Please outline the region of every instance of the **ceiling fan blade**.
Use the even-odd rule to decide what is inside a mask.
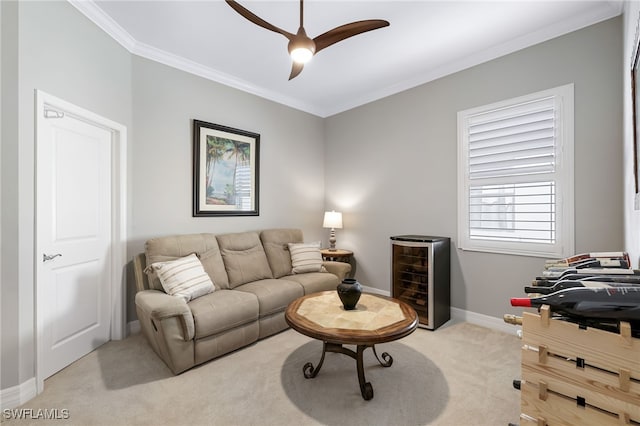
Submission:
[[[242,6],[234,0],[225,0],[227,4],[231,7],[238,13],[248,20],[257,25],[268,30],[284,35],[287,39],[291,40],[294,36],[294,34],[288,32],[264,20]]]
[[[304,67],[304,63],[293,62],[292,64],[292,68],[291,73],[289,77],[289,80],[291,80],[297,76],[301,73]]]
[[[313,39],[316,45],[316,53],[325,48],[336,43],[353,36],[369,31],[385,27],[390,25],[388,21],[384,20],[364,20],[343,25],[330,30],[318,36]]]

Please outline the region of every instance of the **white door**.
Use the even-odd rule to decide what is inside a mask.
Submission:
[[[41,317],[39,337],[41,364],[38,376],[43,380],[108,341],[111,333],[111,288],[112,278],[112,176],[112,131],[79,117],[59,112],[45,106],[44,118],[38,120],[37,161],[37,260],[38,313]]]

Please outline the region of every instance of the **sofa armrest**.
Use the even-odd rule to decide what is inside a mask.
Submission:
[[[187,341],[193,340],[195,333],[195,326],[192,313],[188,305],[182,298],[168,295],[158,290],[144,290],[136,293],[135,300],[136,306],[144,311],[151,319],[161,321],[167,318],[178,317],[182,323],[184,334],[184,340]]]
[[[146,267],[146,257],[144,253],[141,253],[134,256],[132,263],[133,263],[133,267],[134,279],[136,287],[136,292],[150,289],[148,278],[144,272],[144,270]]]
[[[351,266],[349,263],[334,261],[323,261],[323,265],[327,271],[337,276],[340,282],[349,274],[351,270]]]

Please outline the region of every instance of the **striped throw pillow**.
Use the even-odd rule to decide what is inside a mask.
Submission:
[[[292,273],[294,274],[312,272],[319,272],[324,271],[322,263],[323,261],[320,250],[320,241],[312,243],[289,243],[288,245],[291,257],[292,265]]]
[[[214,291],[214,286],[209,276],[205,271],[198,257],[194,254],[171,261],[152,263],[151,267],[156,273],[164,289],[167,294],[183,298],[186,302]]]

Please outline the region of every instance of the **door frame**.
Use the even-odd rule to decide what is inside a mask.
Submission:
[[[127,206],[127,128],[123,125],[44,92],[36,89],[35,116],[36,135],[35,150],[36,165],[35,170],[35,199],[36,203],[35,222],[35,251],[34,255],[36,296],[35,305],[36,327],[36,376],[37,394],[44,390],[43,363],[43,342],[44,320],[42,310],[46,302],[40,280],[42,264],[42,243],[38,233],[39,213],[37,204],[38,196],[38,143],[44,138],[42,122],[53,118],[45,118],[45,110],[57,112],[105,129],[111,132],[111,239],[112,243],[111,270],[112,275],[110,309],[110,340],[119,340],[126,337],[126,305],[125,301],[126,291],[126,246],[127,236],[126,232]]]

